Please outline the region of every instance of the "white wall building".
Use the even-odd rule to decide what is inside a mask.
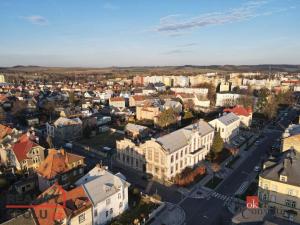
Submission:
[[[221,137],[224,141],[229,143],[231,139],[237,135],[239,133],[240,119],[238,116],[233,113],[229,113],[220,117],[209,122],[210,125],[215,128],[216,131],[220,132],[220,135]]]
[[[235,105],[238,99],[242,97],[242,95],[234,93],[217,93],[216,96],[216,106],[231,106]]]
[[[99,165],[98,165],[74,184],[78,186],[82,185],[92,204],[93,210],[93,225],[103,225],[124,212],[124,211],[128,209],[128,187],[131,185],[124,179],[126,179],[122,174],[118,173],[114,175]]]

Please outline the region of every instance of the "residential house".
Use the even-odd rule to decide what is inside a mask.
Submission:
[[[148,84],[147,87],[145,87],[142,91],[143,94],[146,95],[151,95],[156,93],[157,91],[157,90],[152,83],[150,84]]]
[[[159,92],[163,92],[166,91],[166,87],[164,83],[160,82],[159,83],[155,83],[154,85],[155,89]]]
[[[128,123],[125,128],[125,132],[126,134],[134,139],[139,138],[144,138],[148,136],[149,134],[149,128],[145,126],[140,125],[131,123]]]
[[[92,204],[93,212],[93,224],[101,225],[106,224],[114,218],[118,216],[128,209],[128,188],[130,185],[122,174],[118,173],[114,175],[104,168],[98,165],[74,184],[78,185],[82,185],[84,189]]]
[[[46,123],[47,136],[48,135],[54,138],[54,141],[60,142],[65,141],[70,141],[78,139],[82,137],[82,122],[79,118],[75,118],[69,119],[70,118],[59,117],[54,123],[50,124],[51,123]]]
[[[129,101],[129,105],[130,107],[134,107],[142,105],[145,103],[146,97],[143,95],[132,95],[134,96],[130,96]]]
[[[178,101],[170,100],[166,100],[164,104],[163,103],[163,108],[164,110],[173,109],[177,114],[178,112],[178,114],[182,112],[182,104]]]
[[[199,94],[195,94],[193,100],[193,102],[195,109],[204,110],[209,109],[210,105],[210,101],[206,96]]]
[[[136,119],[139,120],[150,120],[155,122],[155,121],[157,117],[160,113],[160,107],[154,105],[150,105],[146,104],[142,106],[137,106],[136,109]]]
[[[35,200],[33,210],[36,219],[39,225],[54,225],[58,224],[67,225],[93,225],[92,209],[92,205],[90,200],[83,187],[84,186],[79,186],[67,191],[61,186],[56,183],[47,189]]]
[[[208,153],[210,151],[214,136],[214,130],[207,122],[200,120],[198,122],[165,135],[158,138],[153,138],[142,143],[136,144],[128,139],[119,140],[116,144],[117,148],[117,155],[116,160],[119,165],[132,168],[138,171],[151,174],[158,179],[171,181],[175,176],[183,171],[187,167],[193,167],[199,164],[205,157]]]
[[[12,164],[15,166],[17,170],[24,170],[37,169],[41,163],[44,159],[44,148],[36,143],[36,137],[32,134],[28,132],[20,136],[20,137],[17,142],[12,145],[12,151],[10,155],[10,161],[12,166]]]
[[[209,123],[216,131],[220,132],[220,135],[221,137],[224,141],[229,143],[232,138],[234,137],[239,133],[240,119],[238,116],[233,113],[229,113],[220,117],[209,122]]]
[[[43,191],[57,182],[64,187],[68,187],[74,180],[83,175],[85,163],[84,165],[84,157],[74,154],[66,152],[64,149],[57,150],[53,149],[48,149],[48,155],[46,158],[37,169],[38,178],[40,191]]]
[[[125,98],[121,97],[111,97],[109,100],[109,105],[112,107],[120,108],[124,108],[126,107],[125,104]]]
[[[228,113],[232,112],[233,113],[239,117],[241,122],[241,125],[245,127],[250,127],[252,120],[252,109],[250,108],[246,109],[246,108],[240,105],[237,105],[233,108],[227,108],[223,110],[224,112]]]

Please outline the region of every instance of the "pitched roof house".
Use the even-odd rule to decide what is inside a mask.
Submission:
[[[38,176],[39,182],[39,190],[43,191],[52,185],[57,182],[67,188],[74,180],[83,175],[84,169],[83,171],[84,165],[84,157],[74,154],[66,152],[64,149],[57,150],[53,149],[50,149],[46,158],[37,169]]]

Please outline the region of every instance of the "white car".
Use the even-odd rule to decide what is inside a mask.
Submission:
[[[260,170],[261,170],[259,166],[255,166],[254,169],[255,172],[260,172]]]

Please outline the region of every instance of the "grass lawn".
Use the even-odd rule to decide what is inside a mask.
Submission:
[[[232,168],[232,167],[234,164],[240,157],[238,154],[237,156],[232,159],[226,166],[228,168]]]
[[[221,182],[222,182],[223,179],[218,177],[215,177],[213,178],[206,183],[205,186],[206,187],[213,189],[216,187],[217,187],[217,185]]]
[[[123,139],[124,135],[118,133],[114,133],[110,131],[106,131],[108,132],[98,134],[95,136],[88,138],[83,139],[78,143],[89,146],[96,149],[102,146],[102,147],[106,146],[111,148],[115,148],[116,144],[116,140],[118,140]]]
[[[246,200],[246,196],[251,196],[256,195],[258,187],[258,183],[254,182],[252,182],[244,193],[244,194],[237,196],[239,198],[245,201]]]

